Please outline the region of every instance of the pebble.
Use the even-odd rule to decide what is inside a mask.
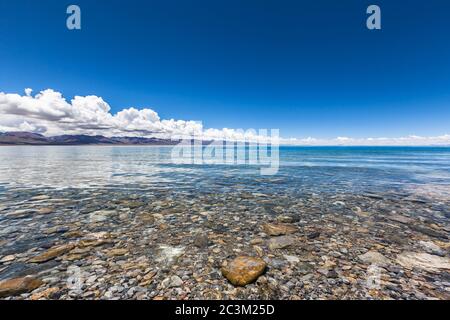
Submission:
[[[270,250],[284,249],[293,245],[296,243],[296,239],[294,237],[288,236],[281,236],[272,238],[268,241],[268,246]]]
[[[204,248],[208,247],[209,243],[209,240],[207,235],[205,234],[199,233],[201,234],[197,234],[194,239],[194,245],[199,248]]]
[[[41,263],[46,262],[55,258],[70,251],[71,250],[75,247],[75,245],[70,243],[68,244],[53,247],[48,250],[47,251],[32,258],[29,261],[33,263]]]
[[[381,254],[378,252],[374,251],[370,251],[358,256],[359,260],[360,260],[364,263],[369,264],[376,264],[382,266],[389,264],[389,260]]]
[[[8,256],[4,256],[1,260],[0,258],[0,263],[4,263],[13,261],[17,258],[16,257],[15,255],[6,255]]]
[[[278,224],[272,223],[264,223],[262,227],[263,231],[267,234],[271,236],[276,236],[294,233],[298,231],[298,229],[294,226],[293,225],[277,223]]]

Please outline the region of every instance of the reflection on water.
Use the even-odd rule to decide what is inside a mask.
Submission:
[[[428,192],[435,190],[436,194],[448,195],[450,183],[450,148],[350,147],[280,147],[280,169],[277,175],[268,177],[260,175],[259,167],[247,165],[176,165],[171,162],[171,147],[123,146],[9,146],[0,148],[0,192],[5,188],[42,187],[121,187],[145,189],[154,187],[163,188],[195,188],[202,191],[207,189],[219,191],[239,185],[254,192],[283,192],[290,193],[306,191],[313,192],[327,191],[332,192],[380,191],[388,189],[413,191],[420,193],[424,190]]]

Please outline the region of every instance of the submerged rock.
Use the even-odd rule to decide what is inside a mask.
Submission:
[[[436,272],[440,270],[450,270],[450,259],[446,257],[442,257],[425,253],[405,252],[397,256],[397,262],[404,267],[409,269],[416,268],[423,269],[429,271]]]
[[[389,259],[388,259],[377,251],[369,251],[366,253],[358,256],[359,260],[367,264],[376,264],[381,266],[388,265],[389,263]]]
[[[164,279],[162,283],[161,284],[163,288],[166,288],[179,287],[183,284],[183,280],[179,277],[175,275],[176,276],[174,276]]]
[[[157,258],[156,261],[161,263],[166,266],[168,266],[176,262],[179,257],[183,255],[185,251],[185,247],[174,247],[166,245],[160,245],[159,248],[159,253]]]
[[[284,255],[284,257],[288,262],[293,263],[294,263],[294,264],[299,262],[301,260],[296,256],[288,255]]]
[[[209,239],[207,235],[205,234],[199,233],[201,234],[197,234],[194,239],[194,245],[199,248],[204,248],[208,247],[209,241]]]
[[[294,237],[290,236],[278,236],[280,237],[275,237],[270,239],[268,242],[269,249],[272,250],[281,249],[286,248],[295,244],[296,240]]]
[[[59,292],[59,288],[55,287],[52,287],[31,295],[30,299],[33,300],[48,299],[52,297],[54,295]]]
[[[418,225],[410,225],[409,227],[413,230],[424,234],[429,236],[432,237],[443,239],[447,239],[448,238],[447,234],[440,232],[424,226]]]
[[[309,239],[314,239],[319,237],[320,236],[320,232],[314,232],[307,235],[308,240]]]
[[[35,196],[29,199],[32,201],[37,201],[46,200],[50,199],[50,196],[46,195],[37,195],[39,196]]]
[[[112,257],[118,256],[122,256],[128,253],[128,250],[123,248],[115,248],[117,249],[112,249],[107,252],[107,256]]]
[[[292,225],[279,223],[275,224],[276,223],[265,223],[262,227],[264,232],[270,236],[274,236],[290,234],[294,233],[298,231],[298,228]]]
[[[67,244],[59,246],[58,246],[50,248],[50,249],[43,253],[30,259],[29,261],[33,263],[42,263],[51,260],[68,252],[74,248],[76,246],[73,244]]]
[[[17,258],[16,257],[15,255],[8,255],[6,256],[1,259],[0,258],[0,263],[4,263],[13,261]]]
[[[89,219],[91,223],[102,222],[108,220],[109,216],[111,216],[114,212],[115,211],[107,210],[98,210],[100,211],[91,212],[89,215]]]
[[[256,258],[247,256],[239,256],[233,260],[221,269],[223,275],[233,284],[237,286],[244,286],[255,281],[264,271],[266,267],[266,262],[260,258]]]
[[[131,209],[135,209],[141,207],[145,205],[145,203],[138,201],[125,201],[121,204],[124,204],[122,205]]]
[[[393,214],[388,217],[391,220],[405,224],[409,224],[414,222],[415,221],[411,218],[398,214]]]
[[[30,276],[27,277],[11,279],[0,282],[0,296],[1,298],[20,294],[30,292],[40,287],[43,283],[41,280]]]
[[[437,245],[434,243],[430,241],[419,241],[419,244],[427,253],[434,254],[442,256],[445,254],[443,250]]]
[[[47,215],[45,214],[50,214],[54,212],[54,209],[49,207],[43,207],[45,208],[40,208],[37,212],[40,214]]]
[[[55,260],[47,262],[38,264],[28,264],[21,262],[14,262],[5,268],[0,271],[0,280],[5,280],[15,278],[21,278],[27,276],[34,275],[52,268],[59,264]]]

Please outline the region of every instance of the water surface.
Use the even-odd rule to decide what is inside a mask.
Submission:
[[[216,189],[225,191],[239,183],[245,189],[255,192],[341,192],[381,192],[392,191],[416,193],[423,196],[432,194],[439,198],[449,198],[450,182],[450,148],[416,147],[280,147],[280,167],[278,173],[272,176],[261,176],[259,165],[238,165],[174,164],[171,158],[171,147],[119,146],[0,146],[0,185],[1,189],[49,187],[54,188],[77,188],[98,187],[131,188],[145,190],[153,188],[190,189],[201,191]]]

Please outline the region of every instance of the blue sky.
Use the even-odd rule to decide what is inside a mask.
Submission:
[[[450,2],[443,0],[413,1],[316,0],[312,1],[182,0],[148,1],[137,0],[117,1],[5,0],[0,2],[0,92],[23,94],[24,88],[33,88],[35,92],[49,88],[62,93],[68,100],[77,95],[97,95],[110,104],[113,113],[132,106],[137,108],[150,107],[164,119],[201,120],[207,128],[279,128],[283,137],[396,137],[414,134],[428,136],[450,133]],[[382,30],[370,31],[365,27],[366,9],[369,4],[378,4],[382,11]],[[77,3],[82,9],[82,31],[66,30],[66,7]]]

